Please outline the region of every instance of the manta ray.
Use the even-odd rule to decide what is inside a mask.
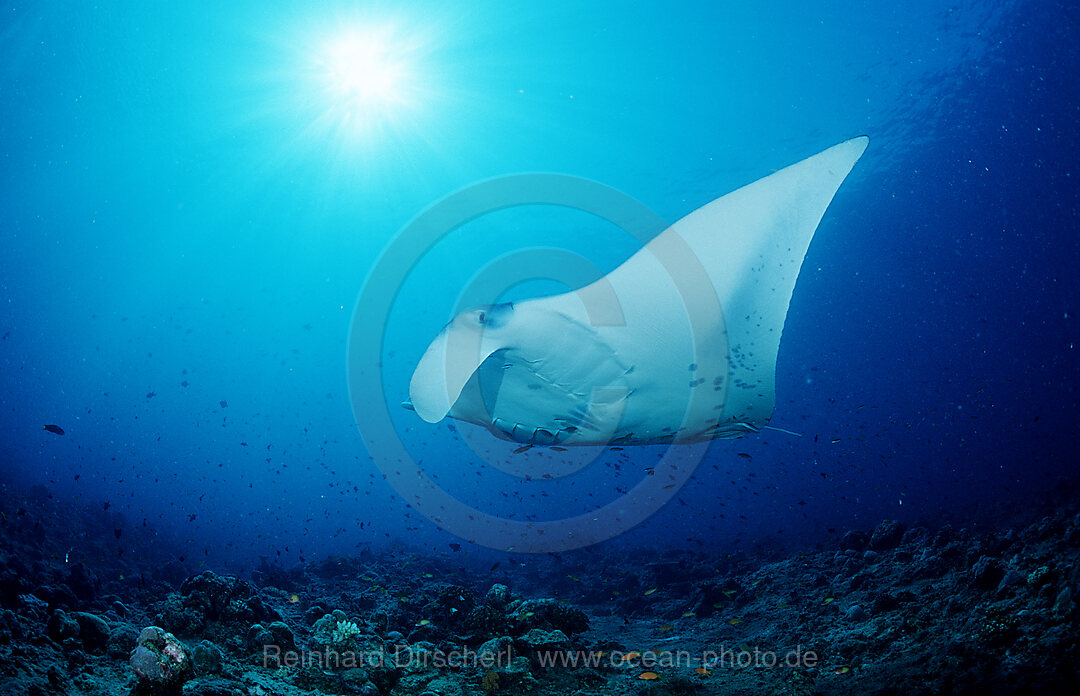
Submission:
[[[716,438],[738,437],[766,427],[774,411],[776,358],[793,290],[809,244],[836,192],[866,148],[869,138],[858,136],[710,202],[669,227],[607,275],[582,288],[559,295],[469,309],[453,318],[432,341],[411,376],[408,404],[425,422],[434,423],[448,417],[482,426],[497,437],[530,445],[637,445],[700,442]]]

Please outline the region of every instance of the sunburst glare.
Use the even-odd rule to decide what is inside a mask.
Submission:
[[[393,44],[392,37],[373,32],[352,31],[331,39],[317,53],[318,73],[327,102],[327,108],[339,121],[341,126],[353,129],[363,129],[382,126],[400,110],[410,108],[408,93],[415,88],[413,75],[403,46]]]

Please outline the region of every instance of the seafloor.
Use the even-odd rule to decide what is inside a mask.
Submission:
[[[1080,693],[1080,507],[1068,502],[1046,507],[1047,514],[989,531],[943,526],[931,529],[884,520],[873,529],[848,532],[826,547],[795,554],[594,551],[478,563],[461,551],[435,555],[399,552],[332,558],[289,569],[264,563],[239,578],[184,566],[162,540],[142,531],[143,553],[119,555],[110,516],[57,501],[41,488],[20,493],[8,484],[0,494],[0,694],[86,694],[294,695],[311,694],[471,695],[498,694],[933,694]]]

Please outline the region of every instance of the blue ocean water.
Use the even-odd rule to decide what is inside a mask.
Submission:
[[[232,3],[208,5],[21,3],[5,7],[0,22],[0,218],[3,222],[0,273],[0,428],[4,477],[76,501],[105,501],[135,529],[144,521],[191,546],[191,557],[230,567],[264,555],[287,562],[391,544],[444,547],[462,541],[414,509],[385,479],[354,420],[347,380],[347,348],[358,295],[380,254],[408,223],[445,196],[494,177],[544,171],[582,177],[619,190],[670,222],[744,184],[858,134],[870,135],[870,146],[819,226],[794,292],[779,357],[774,425],[787,429],[714,444],[674,500],[611,543],[647,547],[802,546],[883,518],[992,527],[1001,512],[1026,508],[1077,475],[1078,152],[1077,11],[1069,2],[788,3],[471,3]],[[401,407],[412,370],[478,268],[515,250],[551,247],[579,255],[606,273],[638,248],[633,236],[593,216],[565,208],[518,206],[477,217],[430,250],[398,288],[379,368],[396,431],[425,472],[457,499],[491,514],[526,521],[578,515],[613,501],[655,466],[663,447],[599,452],[596,464],[558,480],[523,478],[498,466],[547,468],[560,454],[516,449],[468,425],[427,424]],[[539,276],[508,291],[511,299],[560,290]],[[377,53],[337,64],[341,42],[379,47]]]

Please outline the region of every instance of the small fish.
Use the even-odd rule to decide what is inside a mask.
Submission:
[[[834,601],[836,599],[832,597],[828,597],[823,600],[823,604],[828,604]]]
[[[704,676],[708,676],[712,674],[712,672],[706,668],[702,667],[699,667],[694,670],[697,675]]]
[[[566,448],[558,446],[551,446],[550,449],[556,451],[564,452],[567,451]]]
[[[748,460],[752,460],[752,456],[749,454],[744,452],[740,452],[736,454],[738,455],[736,456],[742,457]]]
[[[220,408],[227,408],[228,406],[228,402],[224,400],[219,401]]]
[[[432,622],[431,621],[427,619],[422,619],[416,624],[419,626],[424,626],[428,625]]]
[[[531,449],[534,446],[531,444],[527,444],[519,447],[515,449],[513,453],[516,454],[523,453]]]
[[[461,545],[458,543],[449,543],[448,545],[451,550],[455,552],[460,552],[461,550]]]
[[[289,596],[289,602],[294,604],[299,602],[300,600],[299,596],[298,595],[294,593]]]
[[[675,628],[674,625],[670,624],[666,624],[661,626],[657,629],[661,632],[665,632],[670,631]]]
[[[696,614],[692,611],[687,611],[689,612],[684,612],[681,616],[681,618],[688,618],[696,616]]]
[[[636,659],[640,657],[641,653],[636,651],[631,652],[627,653],[623,656],[623,662],[628,662]]]
[[[58,425],[52,424],[47,424],[42,426],[42,429],[54,434],[59,435],[64,435],[65,431]]]
[[[850,671],[850,667],[846,666],[837,667],[834,671],[834,674],[839,675],[845,674]]]
[[[733,625],[738,625],[742,620],[737,618],[733,618],[728,621],[729,625],[735,626]]]
[[[657,592],[657,588],[652,588],[644,592],[644,596],[649,596]]]
[[[659,678],[659,674],[652,672],[644,672],[639,675],[638,680],[644,680],[648,681],[655,680]]]

